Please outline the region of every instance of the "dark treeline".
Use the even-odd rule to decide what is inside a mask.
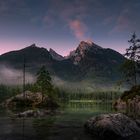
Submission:
[[[121,96],[122,92],[112,91],[100,91],[88,92],[84,91],[86,92],[72,91],[66,90],[58,88],[56,89],[57,91],[58,98],[64,101],[75,100],[100,100],[104,101],[109,100],[113,100],[117,99]]]
[[[4,101],[4,100],[16,95],[22,92],[22,87],[18,86],[10,86],[2,85],[1,83],[0,88],[0,102]]]
[[[65,89],[59,88],[54,88],[55,95],[57,95],[57,96],[61,101],[78,100],[100,100],[104,101],[109,100],[114,100],[120,97],[122,93],[121,92],[113,91],[96,91],[92,92],[80,91],[76,90],[78,91],[70,91]],[[4,100],[16,95],[22,93],[23,89],[22,86],[12,86],[0,85],[0,102],[4,101]],[[38,87],[37,89],[36,85],[32,84],[26,84],[25,89],[26,90],[28,90],[35,93],[38,91]]]

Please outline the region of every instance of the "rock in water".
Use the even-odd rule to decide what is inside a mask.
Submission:
[[[35,110],[29,110],[15,114],[14,116],[19,118],[23,118],[24,116],[24,118],[35,117],[45,117],[49,115],[54,115],[59,114],[62,112],[55,110],[50,110],[39,109]]]
[[[86,131],[91,134],[98,137],[105,139],[115,139],[113,140],[120,138],[125,138],[134,134],[140,133],[140,129],[136,123],[135,121],[123,114],[119,113],[115,114],[108,114],[102,115],[95,117],[92,118],[87,121],[84,126],[85,126]]]
[[[121,111],[126,110],[127,106],[127,103],[119,98],[114,104],[114,106],[113,104],[114,109],[119,110],[123,110]]]
[[[34,106],[41,103],[42,101],[42,94],[40,92],[34,93],[33,93],[29,91],[24,92],[26,93],[22,93],[12,97],[3,102],[2,105],[4,107],[13,107],[11,108],[18,106],[16,107],[21,106],[22,106],[26,103],[27,106],[31,106],[34,105]]]

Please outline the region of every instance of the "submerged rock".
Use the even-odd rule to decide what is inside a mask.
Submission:
[[[39,113],[41,112],[32,110],[29,110],[15,114],[15,117],[37,117],[37,116],[41,114]]]
[[[108,114],[102,115],[95,117],[92,118],[87,121],[84,126],[86,131],[94,136],[98,137],[102,139],[115,139],[113,140],[120,138],[125,138],[129,136],[131,136],[135,134],[140,133],[140,129],[135,121],[123,114],[119,113],[115,114]]]
[[[19,117],[20,118],[25,117],[23,118],[34,117],[44,117],[48,115],[54,115],[60,113],[59,111],[55,110],[42,110],[44,109],[40,110],[39,109],[35,110],[29,110],[15,114],[15,117]]]

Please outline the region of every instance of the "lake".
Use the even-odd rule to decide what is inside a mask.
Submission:
[[[85,133],[84,129],[84,125],[85,121],[91,117],[101,114],[115,112],[113,111],[111,102],[106,102],[100,101],[96,102],[91,100],[71,100],[63,105],[63,107],[59,109],[59,113],[56,115],[49,116],[37,118],[25,118],[27,119],[19,118],[15,118],[11,117],[12,112],[5,110],[1,109],[0,114],[0,140],[89,140],[93,139],[92,137]]]

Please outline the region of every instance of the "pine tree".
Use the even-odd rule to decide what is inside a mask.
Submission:
[[[125,77],[126,77],[128,81],[133,81],[134,85],[137,85],[137,79],[139,72],[140,74],[140,68],[139,70],[140,64],[139,66],[140,62],[140,39],[137,39],[137,37],[135,33],[134,32],[131,38],[128,42],[130,43],[130,47],[126,49],[126,52],[124,56],[127,58],[127,61],[125,62],[123,68],[124,66],[124,71]]]
[[[48,71],[47,71],[45,66],[42,66],[40,70],[38,71],[37,75],[37,79],[36,83],[39,87],[42,93],[42,102],[43,100],[44,96],[46,93],[49,97],[50,92],[51,92],[53,87],[51,81],[52,80],[50,75]]]

